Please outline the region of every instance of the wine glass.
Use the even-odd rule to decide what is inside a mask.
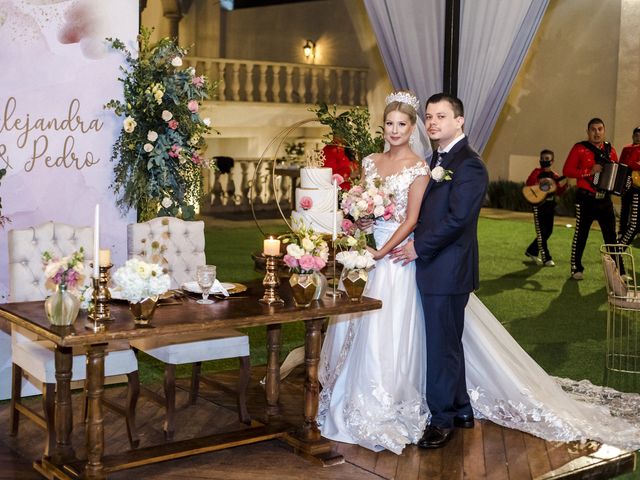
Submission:
[[[214,303],[213,300],[209,300],[208,298],[210,290],[214,283],[216,278],[216,266],[212,265],[202,265],[197,267],[197,271],[196,276],[197,282],[200,287],[202,291],[202,299],[197,300],[197,303],[202,304],[210,304]]]

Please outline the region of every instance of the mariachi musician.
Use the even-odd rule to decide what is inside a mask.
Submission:
[[[542,191],[548,190],[541,202],[532,204],[536,237],[525,251],[525,255],[537,264],[551,267],[555,265],[548,248],[548,242],[553,230],[556,203],[555,195],[561,195],[567,187],[566,178],[553,171],[552,167],[554,160],[554,152],[545,148],[540,153],[540,167],[533,170],[526,181],[526,186],[540,186]]]
[[[630,187],[622,196],[619,234],[618,242],[629,246],[640,229],[640,220],[638,216],[640,213],[640,127],[636,127],[633,131],[632,136],[632,144],[625,146],[621,152],[620,163],[628,166],[632,172],[631,175],[632,180]]]
[[[609,193],[598,189],[593,184],[594,174],[602,171],[605,164],[618,161],[617,153],[610,143],[605,141],[605,124],[600,118],[593,118],[588,123],[587,130],[588,140],[577,143],[573,146],[568,156],[563,169],[563,174],[567,177],[577,179],[576,206],[576,226],[572,243],[571,256],[571,277],[576,280],[582,280],[584,269],[582,262],[582,257],[592,223],[597,219],[605,244],[616,243],[615,214]]]

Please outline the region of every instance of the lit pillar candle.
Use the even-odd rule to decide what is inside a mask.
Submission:
[[[338,190],[337,181],[334,177],[333,184],[333,220],[332,239],[334,242],[337,238],[337,212],[338,204],[337,206]]]
[[[99,252],[99,266],[104,267],[108,267],[111,263],[110,254],[110,250],[108,249],[100,249]]]
[[[264,256],[276,256],[280,254],[280,240],[271,237],[264,240],[263,251]]]
[[[99,240],[100,236],[99,215],[99,204],[96,204],[94,216],[94,226],[93,265],[93,278],[99,278]]]

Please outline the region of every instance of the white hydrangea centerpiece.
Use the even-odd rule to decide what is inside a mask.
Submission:
[[[149,298],[156,297],[168,291],[170,287],[170,277],[159,264],[148,263],[136,258],[129,260],[121,267],[117,269],[113,276],[113,280],[117,284],[121,291],[122,298],[132,303],[137,303]]]

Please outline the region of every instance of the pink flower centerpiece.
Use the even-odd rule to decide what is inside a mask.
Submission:
[[[312,229],[301,226],[289,234],[282,236],[283,243],[287,244],[286,251],[283,260],[292,272],[301,273],[309,273],[321,270],[325,267],[328,260],[329,250],[327,243],[320,234],[314,233]]]

